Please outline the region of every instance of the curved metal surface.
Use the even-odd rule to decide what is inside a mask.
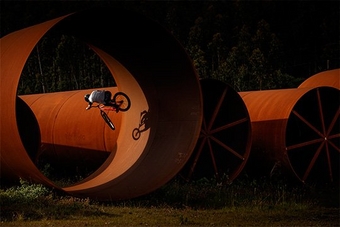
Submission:
[[[23,67],[32,49],[45,33],[52,28],[61,33],[74,36],[84,41],[99,55],[111,72],[117,84],[117,89],[129,95],[132,103],[131,109],[121,115],[120,129],[117,133],[117,143],[104,146],[115,147],[103,165],[95,172],[84,180],[73,185],[61,189],[73,195],[95,198],[102,200],[113,200],[133,198],[150,192],[162,186],[177,174],[189,158],[196,144],[201,127],[202,119],[202,100],[199,81],[190,59],[182,47],[172,36],[159,25],[139,15],[119,9],[101,9],[80,12],[43,23],[9,34],[1,39],[1,79],[1,106],[7,106],[1,109],[1,163],[10,168],[16,175],[20,174],[24,178],[51,185],[55,187],[54,183],[41,174],[27,154],[17,129],[17,122],[14,117],[16,108],[15,99],[19,78]],[[61,143],[66,141],[67,136],[64,130],[80,135],[91,135],[103,138],[107,137],[106,133],[94,128],[102,126],[94,125],[88,126],[82,117],[74,117],[75,112],[79,115],[86,113],[85,109],[75,111],[71,104],[65,102],[59,107],[58,118],[65,120],[69,123],[54,122],[53,138],[49,137],[50,129],[46,127],[41,133],[44,137]],[[132,135],[133,130],[140,125],[141,115],[145,110],[148,114],[147,128],[138,140],[134,139]],[[85,142],[84,138],[74,136],[70,142],[73,147]],[[83,94],[76,93],[73,97],[79,94],[80,101],[83,105]],[[45,106],[40,106],[37,111],[45,112]],[[80,125],[83,131],[77,131]],[[93,135],[94,130],[99,134]],[[55,102],[62,101],[56,98]],[[87,141],[92,146],[97,146]],[[44,124],[49,125],[47,120]]]
[[[329,181],[338,180],[339,176],[339,146],[340,142],[339,121],[339,90],[331,87],[320,87],[316,88],[306,88],[275,90],[244,92],[239,93],[243,99],[248,109],[251,119],[253,135],[253,144],[252,153],[261,159],[271,163],[272,167],[275,162],[281,164],[293,172],[298,179],[304,182],[309,178],[321,180],[327,179]]]
[[[330,70],[318,73],[308,78],[302,83],[298,86],[300,87],[298,88],[311,87],[329,86],[335,88],[340,89],[340,69],[333,69],[335,70]]]
[[[1,44],[0,59],[1,59],[0,76],[1,87],[0,91],[1,107],[1,122],[0,126],[1,144],[0,142],[1,150],[1,177],[5,176],[5,173],[9,172],[14,175],[26,179],[30,179],[33,181],[54,187],[57,187],[37,169],[27,153],[23,144],[21,136],[19,135],[16,116],[16,108],[17,88],[21,72],[30,53],[41,37],[52,27],[65,17],[61,17],[44,23],[37,26],[26,28],[20,31],[14,32],[0,39]]]
[[[231,183],[239,174],[243,169],[249,156],[251,145],[251,124],[249,115],[245,105],[238,93],[225,83],[214,79],[200,79],[203,98],[203,104],[204,114],[202,128],[198,142],[192,156],[187,163],[181,174],[186,180],[199,179],[203,177],[211,178],[215,176],[218,182],[227,183]]]
[[[24,95],[19,97],[24,100],[34,113],[38,121],[41,133],[41,146],[38,151],[32,159],[39,169],[43,169],[45,164],[48,164],[50,169],[55,173],[49,173],[51,179],[52,176],[55,182],[58,178],[62,179],[65,175],[70,176],[85,177],[100,167],[112,152],[113,154],[116,150],[116,143],[121,125],[122,113],[116,114],[112,112],[108,113],[109,116],[115,124],[116,130],[110,130],[105,123],[99,113],[99,109],[93,108],[88,111],[84,111],[86,104],[83,98],[84,94],[91,93],[92,89],[87,90],[82,90],[44,94]],[[102,88],[111,91],[113,95],[118,90],[115,86],[114,88]]]

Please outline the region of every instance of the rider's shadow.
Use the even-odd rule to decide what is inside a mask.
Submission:
[[[133,130],[132,135],[132,136],[134,140],[138,140],[140,137],[142,132],[143,132],[149,129],[150,128],[149,121],[150,112],[146,110],[145,110],[141,112],[140,117],[140,122],[138,127]]]

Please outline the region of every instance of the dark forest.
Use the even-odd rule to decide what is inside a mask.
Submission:
[[[338,1],[1,1],[1,37],[5,36],[10,33],[66,14],[93,7],[119,7],[140,13],[160,23],[178,39],[190,56],[201,78],[215,78],[229,84],[237,91],[290,88],[296,87],[305,79],[319,72],[331,69],[339,68],[340,57],[339,20],[340,5]],[[47,35],[39,42],[25,65],[18,88],[18,94],[26,94],[90,88],[94,87],[113,86],[114,82],[100,60],[87,48],[72,37]],[[69,59],[74,59],[70,65]]]

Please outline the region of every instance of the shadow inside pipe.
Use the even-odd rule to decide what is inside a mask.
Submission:
[[[150,113],[146,110],[145,110],[141,112],[140,117],[140,122],[138,126],[139,127],[134,128],[132,132],[132,136],[134,140],[138,140],[143,132],[147,131],[150,127],[149,120]]]
[[[201,133],[193,153],[189,160],[181,171],[181,175],[187,180],[198,180],[204,178],[211,179],[215,179],[220,183],[229,183],[235,179],[242,170],[248,158],[251,138],[250,131],[250,122],[248,112],[242,99],[237,92],[228,85],[220,81],[212,79],[201,79],[201,87],[203,96],[204,118]]]
[[[38,122],[34,114],[30,108],[28,106],[21,98],[17,97],[16,100],[16,117],[18,129],[20,136],[22,142],[24,146],[27,153],[33,162],[35,156],[37,155],[40,145],[41,138],[39,126]]]

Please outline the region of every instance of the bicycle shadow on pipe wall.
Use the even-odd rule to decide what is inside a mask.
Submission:
[[[140,122],[138,126],[139,127],[134,128],[134,130],[132,132],[132,136],[134,140],[138,140],[143,132],[147,131],[150,127],[149,120],[150,112],[146,110],[145,110],[140,113]]]

